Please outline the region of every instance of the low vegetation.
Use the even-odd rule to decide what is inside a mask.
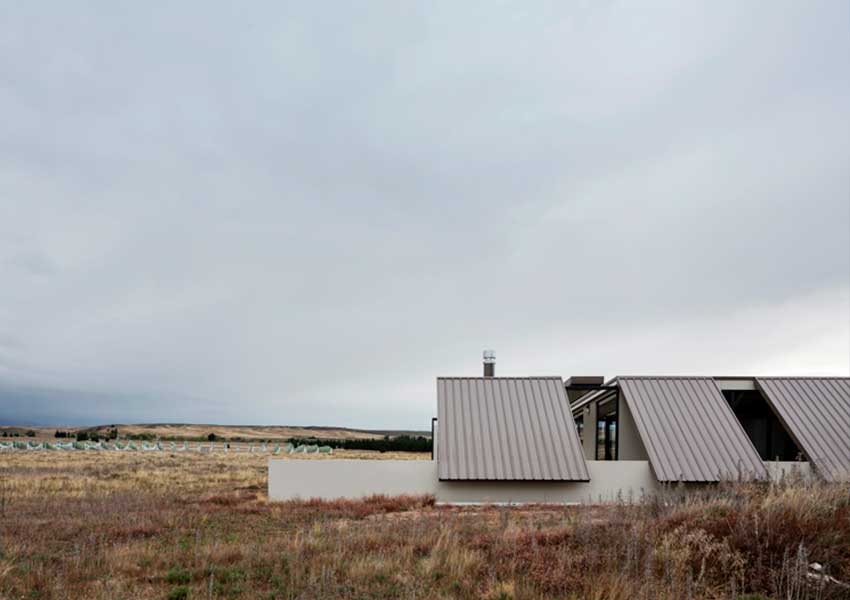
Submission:
[[[721,598],[757,600],[848,598],[850,591],[839,582],[850,580],[850,491],[847,486],[807,485],[792,480],[779,485],[725,485],[692,493],[673,488],[651,498],[596,507],[441,507],[428,497],[373,497],[359,501],[267,503],[265,496],[266,457],[250,454],[88,453],[0,453],[0,598],[162,598],[185,599],[231,598],[332,599],[426,598],[441,599],[648,599]]]
[[[261,426],[252,426],[196,424],[105,424],[96,426],[82,427],[33,427],[0,426],[0,437],[25,437],[26,432],[32,432],[37,439],[44,440],[59,438],[76,438],[79,433],[85,432],[89,439],[107,439],[114,435],[123,440],[151,441],[155,440],[180,442],[185,441],[207,441],[210,434],[214,434],[217,440],[225,440],[229,442],[259,443],[266,442],[284,443],[291,438],[316,438],[321,440],[368,439],[381,439],[388,435],[392,437],[404,435],[425,436],[426,432],[394,431],[366,431],[335,427]]]
[[[383,452],[391,452],[395,451],[406,452],[431,452],[433,446],[430,438],[422,436],[401,435],[393,437],[389,436],[379,439],[335,439],[303,438],[289,438],[289,442],[296,446],[303,445],[323,445],[341,449],[356,450],[365,450]]]

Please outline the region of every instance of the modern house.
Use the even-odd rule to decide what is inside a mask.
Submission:
[[[605,382],[601,377],[496,377],[494,355],[485,352],[484,377],[441,377],[437,379],[437,417],[433,420],[434,448],[433,461],[323,461],[321,478],[315,478],[315,467],[291,461],[271,461],[269,491],[271,499],[300,496],[353,497],[373,493],[432,493],[442,502],[587,502],[648,493],[667,483],[704,484],[726,480],[773,480],[793,473],[832,482],[850,481],[850,377],[616,377]]]
[[[828,481],[850,481],[850,378],[700,377],[617,377],[604,383],[602,377],[572,377],[563,382],[560,377],[502,378],[486,376],[478,378],[438,378],[437,456],[440,480],[537,480],[588,481],[586,461],[648,461],[658,482],[714,482],[726,479],[765,479],[769,463],[808,462],[817,475]],[[564,425],[572,420],[574,432]]]
[[[792,462],[806,462],[816,475],[828,481],[850,481],[850,378],[812,377],[618,377],[572,401],[570,408],[580,434],[584,456],[589,460],[648,460],[658,481],[709,482],[732,478],[767,478],[770,465]]]

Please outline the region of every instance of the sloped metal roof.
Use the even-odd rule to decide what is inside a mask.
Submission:
[[[818,473],[828,481],[850,481],[850,378],[756,378],[757,384],[792,438]]]
[[[437,378],[438,398],[437,460],[440,480],[526,480],[589,481],[589,475],[561,377],[540,377],[520,378],[486,377],[482,378]]]
[[[765,466],[714,380],[708,377],[617,377],[618,382],[646,449],[652,467],[659,481],[713,482],[723,479],[752,478],[765,478],[767,474]]]

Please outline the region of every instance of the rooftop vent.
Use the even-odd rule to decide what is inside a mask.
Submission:
[[[495,352],[492,350],[483,350],[483,371],[484,377],[494,377],[495,371]]]

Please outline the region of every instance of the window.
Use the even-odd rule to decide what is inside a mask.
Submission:
[[[801,460],[803,455],[758,390],[724,390],[722,391],[734,413],[762,460],[770,461],[774,460],[789,461]]]
[[[597,405],[596,444],[596,460],[617,460],[618,455],[617,444],[617,437],[618,398],[613,398]]]

